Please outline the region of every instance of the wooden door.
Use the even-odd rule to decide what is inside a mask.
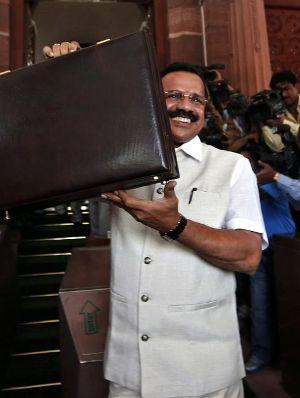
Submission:
[[[9,65],[11,70],[26,65],[28,52],[32,51],[26,45],[26,41],[30,40],[31,33],[28,15],[32,7],[32,3],[37,5],[38,1],[24,0],[0,0],[1,2],[10,7],[10,13],[6,20],[9,19],[9,50],[10,58]],[[157,50],[159,64],[162,69],[169,61],[168,29],[166,0],[137,0],[131,2],[138,4],[145,9],[145,21],[152,30]],[[87,4],[90,0],[86,0]]]

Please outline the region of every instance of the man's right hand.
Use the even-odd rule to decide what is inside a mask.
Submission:
[[[74,41],[70,42],[65,42],[53,44],[50,48],[50,46],[45,46],[43,49],[43,54],[45,58],[49,58],[58,57],[69,53],[74,52],[80,49],[80,45],[77,41]]]

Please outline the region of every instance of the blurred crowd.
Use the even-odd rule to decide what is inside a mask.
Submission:
[[[233,88],[228,80],[223,79],[220,70],[223,65],[214,65],[203,69],[210,96],[207,107],[205,130],[200,135],[202,141],[222,149],[237,152],[248,158],[257,177],[260,199],[264,221],[269,240],[269,247],[262,254],[262,258],[257,272],[251,277],[237,273],[237,295],[238,313],[241,319],[251,314],[251,331],[250,354],[246,363],[246,372],[255,372],[276,361],[278,354],[277,328],[276,287],[274,274],[273,253],[273,235],[286,234],[292,236],[299,230],[300,190],[299,168],[300,152],[300,97],[297,87],[297,77],[290,71],[282,71],[274,73],[270,82],[270,89],[262,91],[250,97]]]

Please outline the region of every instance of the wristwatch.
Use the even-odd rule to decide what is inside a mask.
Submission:
[[[187,224],[187,219],[182,215],[180,215],[180,218],[176,226],[172,229],[166,232],[160,232],[160,236],[164,238],[168,238],[172,240],[176,240],[183,231],[185,228]]]

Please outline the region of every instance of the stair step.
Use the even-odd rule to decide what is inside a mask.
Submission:
[[[59,349],[59,319],[54,319],[43,322],[29,323],[22,323],[17,325],[16,336],[13,348],[14,353],[24,352],[26,348],[26,350],[31,351],[37,351]]]
[[[37,224],[55,222],[71,222],[73,213],[70,206],[69,206],[66,213],[60,214],[57,213],[54,207],[52,208],[45,209],[41,211],[34,211],[30,213],[24,213],[12,212],[17,218],[23,220],[25,226],[33,224]],[[88,206],[81,206],[81,214],[84,222],[89,220],[89,210]]]
[[[83,222],[80,227],[74,226],[74,224],[70,222],[65,223],[54,223],[44,224],[25,226],[22,231],[24,238],[34,238],[51,237],[72,236],[85,235],[86,237],[89,233],[89,222]]]
[[[71,211],[64,215],[57,215],[54,208],[43,213],[45,214],[35,214],[24,220],[22,231],[23,240],[19,246],[17,266],[19,287],[22,298],[21,305],[20,317],[8,370],[5,388],[0,392],[0,396],[6,398],[60,398],[62,394],[62,387],[60,382],[59,343],[59,310],[58,305],[59,299],[58,290],[73,247],[84,246],[86,237],[89,233],[89,214],[86,208],[84,214],[84,223],[76,227],[71,221]]]
[[[25,386],[13,387],[8,388],[1,391],[1,398],[62,398],[62,386],[60,382],[55,383],[49,383],[38,385]]]
[[[65,273],[63,272],[53,272],[49,273],[24,274],[18,274],[18,283],[20,291],[22,296],[31,295],[39,295],[57,293],[63,277]]]
[[[67,252],[55,253],[33,254],[33,255],[28,254],[18,255],[17,268],[18,272],[22,274],[40,273],[47,272],[63,272],[71,255],[70,251]]]
[[[33,215],[32,214],[29,220],[31,223],[42,224],[55,223],[59,223],[72,222],[72,214],[74,214],[70,211],[69,210],[67,214],[58,214],[55,212],[47,212],[43,214]],[[83,221],[89,222],[89,212],[87,211],[83,211],[82,214]]]
[[[25,263],[38,263],[45,262],[50,263],[48,262],[54,263],[58,261],[63,262],[68,261],[69,257],[71,256],[71,252],[63,252],[59,253],[54,253],[34,254],[26,254],[18,256],[18,262]]]
[[[59,317],[58,302],[59,297],[58,294],[48,294],[44,295],[38,295],[34,296],[22,297],[21,308],[20,322],[30,322],[45,321],[51,319],[56,319]]]
[[[48,351],[42,351],[13,354],[10,359],[4,388],[26,386],[49,383],[55,383],[60,381],[60,362],[59,360],[60,350],[52,350]]]
[[[53,238],[31,239],[23,239],[18,249],[19,255],[24,254],[39,254],[56,253],[61,251],[65,252],[69,252],[72,248],[76,247],[83,246],[85,242],[86,236],[82,235],[80,236],[76,236]]]

